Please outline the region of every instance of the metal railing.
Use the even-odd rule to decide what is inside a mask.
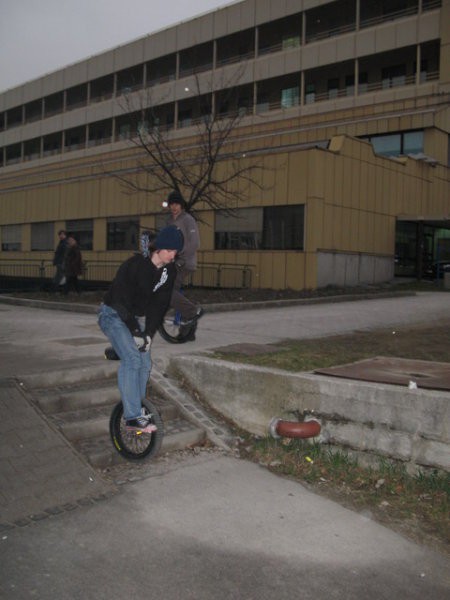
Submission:
[[[19,288],[23,285],[29,287],[31,283],[42,286],[47,282],[52,280],[56,270],[51,260],[39,259],[0,259],[0,289]],[[190,284],[197,287],[226,288],[249,288],[252,284],[252,275],[255,265],[245,264],[199,263],[197,269],[191,279]],[[83,270],[82,279],[94,286],[104,286],[111,283],[122,261],[107,261],[93,260],[83,262]]]

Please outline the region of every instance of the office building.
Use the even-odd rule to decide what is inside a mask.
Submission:
[[[198,130],[212,114],[222,122],[239,114],[239,119],[227,137],[218,171],[223,174],[237,164],[257,167],[249,184],[244,177],[229,184],[236,195],[230,211],[203,201],[194,206],[199,222],[202,242],[194,284],[304,289],[388,281],[395,275],[421,276],[432,263],[450,257],[450,0],[243,0],[91,57],[0,94],[0,273],[12,274],[19,263],[38,266],[47,277],[52,275],[51,259],[59,228],[72,230],[78,235],[90,280],[109,280],[118,264],[137,248],[140,229],[160,227],[165,219],[161,204],[169,190],[159,190],[142,169],[146,156],[135,142],[141,128],[163,131],[173,151],[188,162],[198,141]],[[131,194],[121,180],[128,177],[147,182],[153,191]]]

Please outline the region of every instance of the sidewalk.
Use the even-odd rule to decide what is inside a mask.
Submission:
[[[104,363],[102,353],[106,340],[98,329],[93,311],[83,313],[0,304],[0,457],[0,509],[1,557],[4,574],[0,597],[14,596],[22,599],[35,592],[41,598],[111,598],[126,592],[132,581],[118,548],[127,553],[127,563],[151,564],[152,595],[165,598],[253,598],[286,597],[351,599],[356,598],[447,598],[449,589],[449,560],[406,540],[366,518],[311,494],[301,485],[278,478],[253,465],[218,454],[204,455],[172,463],[160,462],[150,478],[116,490],[89,467],[35,409],[20,383],[22,377],[72,369],[85,369]],[[269,343],[289,338],[309,338],[356,330],[428,321],[435,322],[450,318],[449,295],[444,293],[422,293],[409,297],[207,314],[201,320],[196,343],[177,346],[156,338],[152,350],[156,368],[162,375],[172,355],[199,352],[234,343]],[[148,597],[148,590],[134,590],[134,598]],[[18,429],[16,424],[25,421],[30,429]],[[49,573],[50,580],[44,580],[42,573]]]

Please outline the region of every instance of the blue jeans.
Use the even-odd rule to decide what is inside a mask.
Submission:
[[[98,323],[100,328],[110,341],[114,349],[121,359],[118,371],[118,385],[122,400],[125,419],[133,419],[141,415],[142,401],[146,395],[146,389],[152,367],[150,352],[140,352],[138,349],[131,333],[116,311],[103,303],[98,310]]]

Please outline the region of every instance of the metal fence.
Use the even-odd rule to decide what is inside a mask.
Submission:
[[[56,271],[51,260],[29,259],[0,259],[0,290],[27,288],[34,286],[43,287],[51,282]],[[245,264],[199,263],[196,271],[188,283],[196,287],[223,288],[250,288],[252,284],[252,276],[254,265]],[[90,288],[107,286],[112,280],[121,262],[117,261],[84,261],[82,279]]]

